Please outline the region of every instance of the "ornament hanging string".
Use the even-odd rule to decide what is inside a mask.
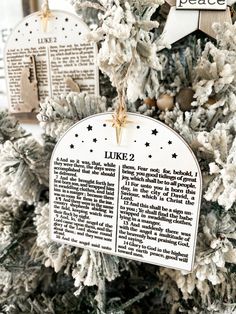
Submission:
[[[127,115],[126,113],[127,111],[125,103],[124,96],[123,92],[118,92],[118,98],[119,100],[117,108],[116,107],[115,111],[112,116],[112,127],[115,127],[116,131],[116,140],[118,145],[120,145],[121,141],[122,131],[122,127],[124,127],[127,121]]]
[[[45,32],[47,31],[47,27],[49,18],[53,17],[52,16],[49,6],[49,2],[48,0],[44,0],[44,1],[41,7],[40,17],[41,19],[43,30]]]
[[[121,143],[122,133],[122,127],[125,127],[126,123],[127,123],[131,122],[127,120],[127,108],[125,102],[125,94],[126,84],[131,71],[131,68],[133,64],[134,58],[134,52],[133,50],[132,57],[132,58],[123,81],[122,88],[120,89],[117,83],[116,86],[118,94],[118,104],[116,109],[112,116],[112,126],[115,127],[116,131],[116,140],[118,145],[122,144]]]

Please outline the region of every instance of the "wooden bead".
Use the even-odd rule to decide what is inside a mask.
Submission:
[[[144,101],[144,102],[146,105],[151,107],[156,106],[156,101],[154,99],[150,98],[146,98]]]
[[[173,109],[174,105],[174,100],[173,96],[171,96],[167,94],[164,94],[160,96],[156,103],[157,107],[161,110],[163,111],[168,110],[169,110]]]
[[[184,111],[190,111],[191,109],[191,104],[193,100],[194,92],[191,88],[182,88],[176,96],[176,103],[178,103],[181,110]]]
[[[217,102],[216,98],[212,97],[209,97],[207,103],[206,102],[205,106],[208,107],[215,104]]]

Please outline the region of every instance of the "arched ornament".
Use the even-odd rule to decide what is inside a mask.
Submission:
[[[99,95],[99,83],[98,68],[96,64],[97,56],[97,45],[85,41],[85,36],[89,31],[88,26],[77,16],[68,12],[52,10],[46,24],[42,20],[42,12],[36,12],[24,18],[13,30],[6,44],[4,55],[9,109],[10,113],[24,113],[37,112],[39,107],[39,103],[43,102],[47,96],[52,97],[58,97],[62,94],[66,94],[70,91],[77,91],[76,88],[78,84],[81,91],[85,91],[92,95]]]
[[[96,250],[102,252],[140,261],[183,270],[191,271],[193,267],[202,187],[201,171],[196,158],[190,148],[178,134],[166,125],[152,118],[138,114],[128,113],[128,123],[123,129],[121,145],[117,145],[115,130],[110,122],[113,116],[110,112],[89,117],[77,123],[64,134],[57,144],[52,155],[50,169],[50,233],[53,241]]]

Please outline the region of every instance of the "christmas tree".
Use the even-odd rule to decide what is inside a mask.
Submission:
[[[104,0],[91,2],[75,0],[73,4],[77,13],[92,27],[87,39],[99,44],[98,65],[100,69],[100,97],[91,97],[84,92],[78,93],[72,92],[58,99],[47,99],[41,106],[38,116],[43,132],[42,141],[36,141],[32,135],[24,131],[17,122],[5,112],[0,113],[0,193],[1,197],[0,236],[0,305],[1,313],[138,313],[152,314],[157,313],[226,313],[236,313],[236,220],[236,138],[236,24],[214,25],[217,41],[211,40],[201,33],[193,33],[171,47],[167,46],[161,36],[166,20],[165,8],[162,0],[130,1],[110,1]],[[125,91],[128,112],[138,112],[163,122],[179,133],[188,143],[197,157],[201,168],[203,180],[203,192],[194,269],[189,273],[121,258],[50,241],[49,233],[49,164],[52,151],[59,138],[77,121],[93,114],[114,110],[123,91]]]

